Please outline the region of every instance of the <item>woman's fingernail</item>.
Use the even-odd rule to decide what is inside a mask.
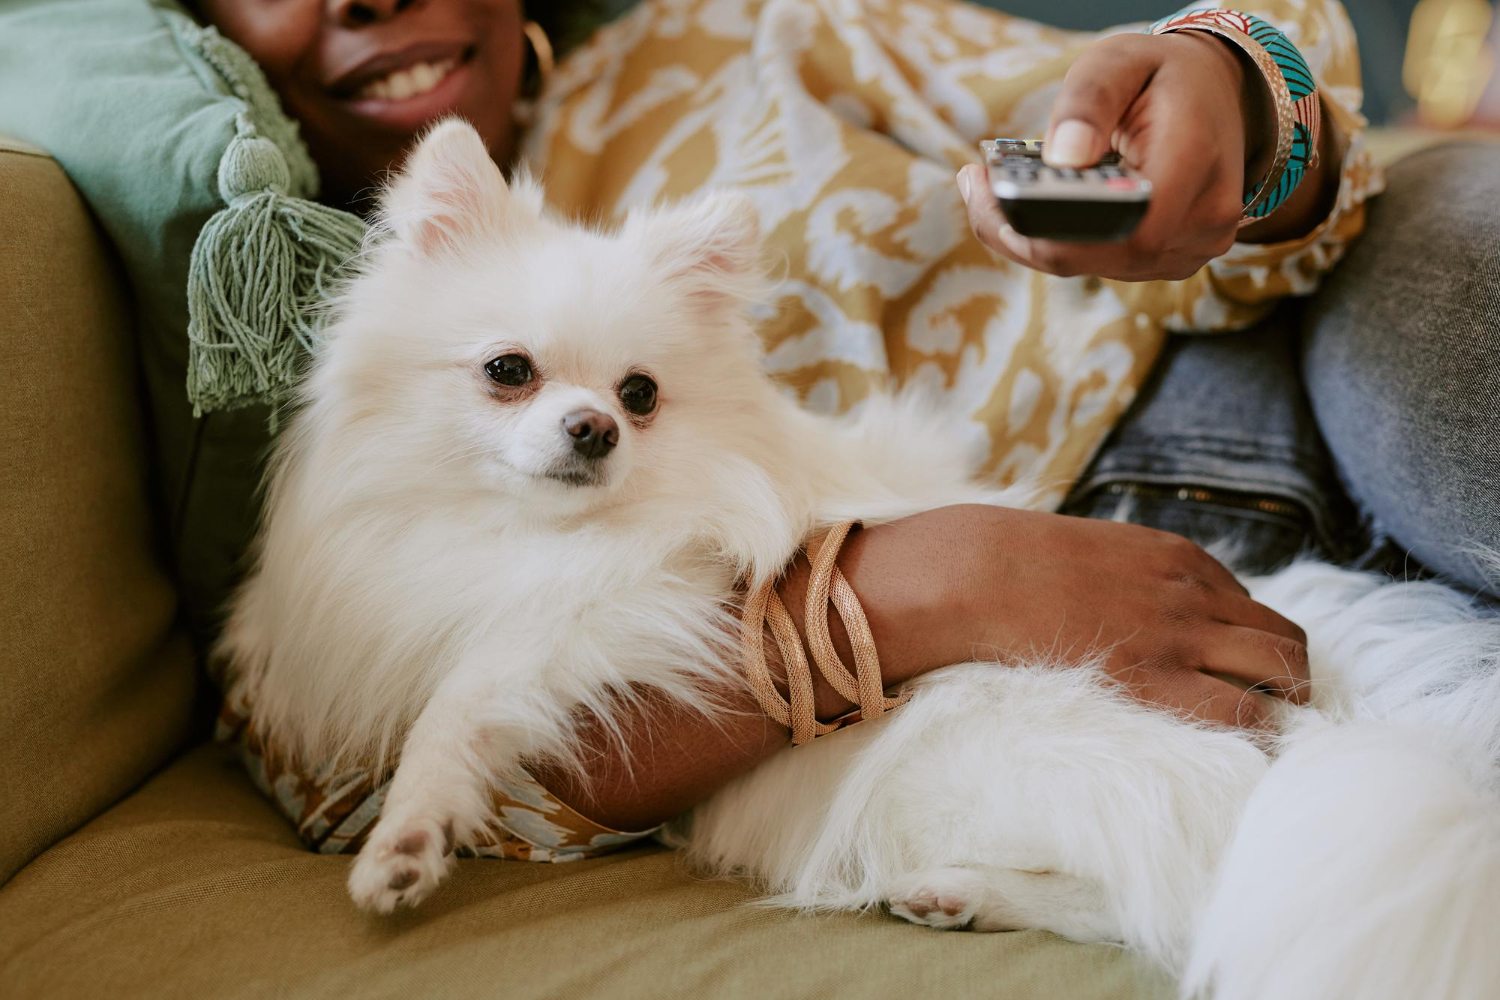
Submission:
[[[969,197],[970,183],[967,168],[963,168],[957,174],[957,183],[963,200],[967,202]]]
[[[1053,131],[1052,137],[1045,145],[1046,160],[1050,165],[1076,168],[1090,166],[1094,161],[1098,133],[1094,126],[1082,120],[1071,119],[1059,123]]]

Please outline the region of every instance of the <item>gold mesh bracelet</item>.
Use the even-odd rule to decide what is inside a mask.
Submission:
[[[808,544],[811,567],[804,620],[807,636],[807,646],[820,673],[841,696],[857,705],[859,718],[874,718],[907,702],[911,692],[885,695],[878,654],[868,620],[853,589],[836,565],[837,555],[855,522],[845,522],[834,527],[820,540]],[[815,716],[812,674],[802,641],[771,579],[748,595],[740,620],[745,673],[753,694],[767,716],[791,730],[793,745],[801,745],[843,727],[838,723],[822,723]],[[776,686],[765,660],[764,633],[768,624],[784,665],[789,698],[784,698]],[[832,643],[828,618],[830,607],[838,613],[849,638],[855,663],[851,673]]]

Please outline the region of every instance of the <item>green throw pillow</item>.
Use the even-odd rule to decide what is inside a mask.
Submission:
[[[315,204],[318,172],[251,57],[168,0],[0,0],[0,131],[51,151],[77,186],[116,248],[134,295],[142,362],[156,445],[159,481],[190,622],[200,636],[210,634],[254,527],[262,463],[271,437],[272,407],[291,385],[317,334],[315,304],[332,273],[357,247],[365,229],[360,218]]]

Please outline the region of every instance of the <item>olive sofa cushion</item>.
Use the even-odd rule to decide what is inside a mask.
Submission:
[[[0,666],[0,883],[50,844],[122,796],[181,745],[187,730],[196,670],[186,643],[174,629],[176,596],[163,567],[152,510],[135,351],[128,333],[129,301],[94,221],[58,165],[40,150],[0,139],[0,368],[5,374],[0,400]]]
[[[696,880],[683,871],[677,854],[650,845],[592,861],[542,865],[477,858],[460,861],[449,882],[421,907],[383,918],[355,911],[344,888],[351,858],[311,854],[223,749],[207,745],[186,755],[134,795],[50,850],[0,890],[0,978],[17,997],[153,1000],[279,997],[628,998],[1003,997],[1012,1000],[1164,1000],[1174,995],[1167,980],[1119,948],[1071,944],[1044,932],[981,934],[933,931],[882,914],[801,916],[756,905],[754,892],[738,882]]]

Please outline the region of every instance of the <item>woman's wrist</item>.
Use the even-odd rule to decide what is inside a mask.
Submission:
[[[1340,172],[1323,161],[1322,152],[1331,145],[1322,127],[1323,105],[1311,69],[1294,43],[1271,22],[1250,13],[1227,9],[1207,9],[1195,6],[1154,23],[1147,31],[1155,36],[1211,36],[1221,47],[1234,50],[1240,65],[1238,77],[1246,165],[1244,209],[1240,224],[1244,241],[1262,241],[1295,238],[1315,228],[1319,219],[1315,209],[1328,207],[1329,176]],[[1269,158],[1262,152],[1262,142],[1269,148]]]
[[[1345,140],[1332,116],[1325,115],[1321,130],[1319,155],[1309,167],[1297,188],[1275,212],[1243,227],[1237,235],[1238,242],[1256,244],[1278,243],[1301,238],[1311,232],[1328,219],[1336,202],[1342,173]]]
[[[1254,61],[1240,48],[1222,36],[1202,31],[1185,31],[1174,34],[1176,38],[1212,48],[1225,67],[1226,77],[1231,80],[1239,99],[1244,150],[1244,187],[1247,191],[1265,178],[1273,163],[1276,144],[1276,121],[1274,101],[1269,84]]]
[[[1320,149],[1297,188],[1275,212],[1244,225],[1236,237],[1240,243],[1267,243],[1295,239],[1311,231],[1327,217],[1335,199],[1342,155],[1339,137],[1331,116],[1324,115],[1319,137]],[[1176,37],[1198,40],[1199,44],[1210,45],[1227,55],[1234,64],[1239,93],[1245,145],[1245,185],[1247,189],[1265,180],[1274,159],[1276,143],[1276,115],[1270,84],[1253,60],[1241,49],[1222,36],[1200,31],[1182,31]]]
[[[995,563],[995,548],[986,542],[994,521],[1004,513],[1001,509],[974,505],[942,508],[898,521],[854,531],[845,542],[837,562],[864,609],[880,659],[882,679],[889,689],[931,670],[968,659],[979,636],[974,590],[983,585],[977,575],[990,572]],[[805,605],[809,566],[801,556],[788,569],[777,589],[800,634],[805,635]],[[814,671],[817,716],[826,722],[855,708]],[[836,614],[829,614],[830,638],[845,663],[854,662],[848,636]]]
[[[657,692],[642,689],[608,725],[589,715],[580,722],[578,741],[586,766],[580,769],[549,759],[529,761],[526,766],[553,795],[599,824],[621,830],[645,829],[687,809],[790,743],[790,732],[764,715],[749,692],[733,686],[716,692],[724,711],[710,715],[690,709]],[[837,563],[861,601],[879,652],[884,683],[891,688],[926,671],[968,659],[981,605],[971,594],[996,555],[990,526],[1007,513],[995,507],[949,507],[852,533],[841,550]],[[800,635],[805,635],[805,602],[811,567],[801,555],[786,570],[777,589]],[[816,715],[827,722],[855,708],[814,670]],[[836,614],[829,614],[830,637],[845,663],[854,662],[848,636]],[[784,695],[784,672],[774,642],[765,643],[767,666]]]

